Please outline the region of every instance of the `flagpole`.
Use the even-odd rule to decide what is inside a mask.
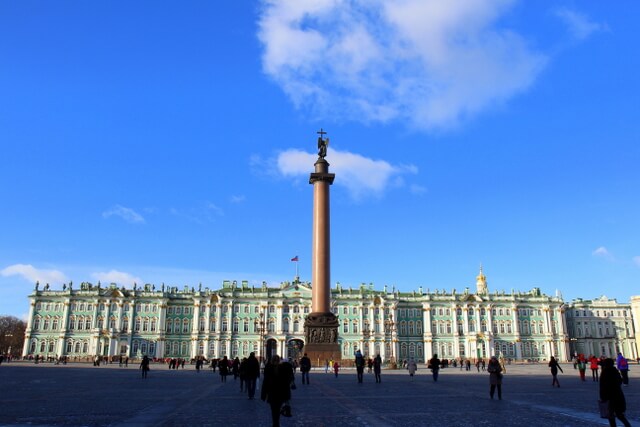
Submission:
[[[298,261],[297,259],[295,263],[296,271],[296,276],[295,274],[296,280],[299,276],[298,271]]]

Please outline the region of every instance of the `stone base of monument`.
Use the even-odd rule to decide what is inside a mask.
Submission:
[[[338,342],[338,331],[339,323],[337,318],[332,312],[324,313],[313,312],[308,314],[305,320],[305,339],[306,343],[303,350],[310,359],[313,366],[325,367],[326,361],[341,361],[341,355],[340,346]]]

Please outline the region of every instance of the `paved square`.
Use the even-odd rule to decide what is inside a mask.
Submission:
[[[589,378],[587,382],[580,382],[577,371],[570,365],[563,365],[564,373],[559,376],[561,388],[552,388],[548,367],[541,365],[509,365],[504,380],[502,401],[488,399],[488,373],[474,370],[467,372],[454,368],[442,369],[439,381],[434,383],[428,370],[422,367],[412,382],[406,370],[382,371],[382,384],[375,384],[373,374],[365,374],[364,384],[357,384],[354,370],[343,370],[337,378],[322,371],[311,372],[311,385],[303,386],[297,373],[297,390],[293,391],[293,417],[281,420],[283,426],[565,426],[585,427],[609,425],[597,415],[598,385]],[[184,370],[168,370],[166,365],[153,365],[147,380],[142,380],[136,365],[120,369],[117,364],[97,367],[83,364],[54,365],[15,362],[0,365],[0,383],[3,389],[0,404],[0,426],[20,425],[41,426],[59,425],[76,426],[265,426],[271,425],[268,405],[259,400],[248,400],[246,394],[239,391],[239,382],[230,377],[222,384],[219,376],[206,369],[199,374],[188,364]],[[627,415],[632,425],[640,425],[640,382],[638,365],[631,365],[630,386],[624,388],[628,406]]]

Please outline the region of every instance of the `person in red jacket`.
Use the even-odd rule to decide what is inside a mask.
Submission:
[[[598,382],[599,376],[599,371],[598,373],[599,365],[599,359],[593,355],[589,358],[591,373],[592,371],[592,381],[597,382]]]

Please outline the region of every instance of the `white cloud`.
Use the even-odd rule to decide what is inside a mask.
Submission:
[[[246,196],[242,195],[234,195],[232,196],[231,197],[231,203],[237,204],[238,203],[242,203],[246,201]]]
[[[38,281],[43,284],[47,283],[54,284],[59,284],[69,281],[63,272],[56,270],[37,269],[29,264],[16,264],[7,267],[0,271],[0,275],[5,276],[3,277],[18,275],[31,282],[34,283]]]
[[[498,25],[499,18],[507,12],[514,0],[462,0],[451,2],[436,0],[390,0],[386,2],[326,0],[307,1],[295,0],[264,0],[263,12],[260,18],[258,36],[264,47],[262,60],[264,72],[279,84],[297,107],[306,108],[316,117],[385,122],[392,120],[405,121],[418,128],[428,129],[454,126],[462,119],[474,115],[527,89],[547,63],[546,56],[531,50],[524,39],[516,33]]]
[[[108,218],[112,216],[117,216],[130,223],[146,223],[143,217],[132,209],[120,205],[116,205],[101,214],[104,218]]]
[[[129,287],[133,285],[133,283],[141,284],[144,283],[141,278],[132,275],[128,273],[115,270],[111,270],[108,272],[96,272],[91,274],[91,277],[95,280],[105,283],[114,283],[125,286]]]
[[[334,185],[345,186],[353,199],[358,200],[368,195],[381,196],[387,188],[393,185],[402,185],[401,174],[417,174],[417,169],[414,165],[395,166],[383,160],[375,160],[353,153],[329,149],[327,156],[330,160],[331,170],[340,176],[335,180]],[[308,176],[309,172],[308,164],[314,164],[317,159],[317,154],[309,153],[294,149],[290,149],[279,154],[277,161],[278,171],[285,176]]]
[[[613,260],[613,255],[608,251],[606,247],[602,246],[596,249],[592,252],[592,256],[603,258],[609,260]]]
[[[567,26],[569,31],[576,40],[583,40],[587,38],[595,32],[608,29],[606,25],[596,23],[592,21],[585,15],[575,11],[565,8],[560,8],[555,11],[555,13]]]

